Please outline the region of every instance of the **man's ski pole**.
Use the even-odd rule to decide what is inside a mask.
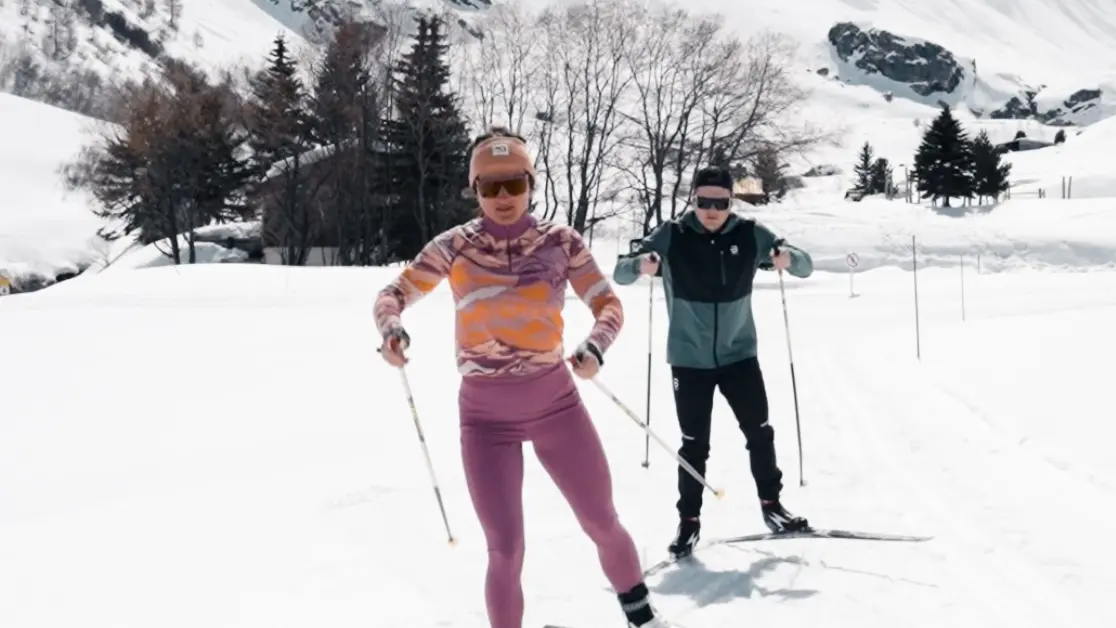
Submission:
[[[803,453],[799,407],[795,370],[792,348],[788,310],[782,269],[778,269],[778,277],[786,334],[794,403],[797,438],[798,442],[799,464],[800,486],[805,486],[804,474]],[[773,249],[778,255],[779,247],[785,242],[780,240],[775,243]]]
[[[451,547],[456,545],[456,540],[451,531],[444,503],[436,477],[431,458],[412,393],[406,373],[403,367],[399,367],[399,369],[407,400],[423,452],[435,495],[441,514],[448,538],[448,542]]]
[[[592,381],[611,401],[644,430],[648,437],[653,439],[676,460],[678,464],[696,480],[712,492],[716,497],[721,498],[725,495],[723,490],[713,488],[700,473],[674,451],[656,434],[650,428],[647,424],[639,418],[637,414],[626,405],[595,377]]]

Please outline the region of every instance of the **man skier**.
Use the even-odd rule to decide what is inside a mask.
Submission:
[[[618,260],[612,276],[616,284],[631,284],[641,275],[655,276],[661,263],[668,317],[667,361],[671,365],[676,410],[683,439],[678,455],[704,476],[710,445],[710,428],[715,389],[719,388],[734,414],[745,437],[764,522],[773,533],[807,529],[807,519],[788,512],[780,502],[782,474],[776,462],[773,427],[769,424],[767,394],[757,355],[756,329],[751,309],[751,297],[756,270],[774,268],[804,279],[813,272],[812,258],[804,251],[781,241],[772,231],[752,219],[740,218],[731,212],[733,176],[723,169],[705,168],[698,172],[693,183],[697,208],[659,226],[641,241],[636,255]],[[699,538],[703,486],[680,467],[678,471],[678,508],[680,523],[669,550],[676,558],[690,554]]]

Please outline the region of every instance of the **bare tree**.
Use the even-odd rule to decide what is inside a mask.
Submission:
[[[183,0],[164,0],[166,9],[169,17],[169,25],[172,30],[177,31],[179,27],[179,23],[183,9]]]
[[[762,150],[770,150],[783,157],[801,153],[820,144],[833,141],[838,134],[796,120],[796,111],[805,101],[809,94],[795,83],[790,73],[795,47],[786,36],[762,32],[744,43],[734,37],[723,37],[716,44],[710,57],[716,65],[702,103],[702,124],[700,136],[691,150],[697,150],[690,170],[696,170],[700,164],[716,160],[728,165],[751,161]]]
[[[652,225],[663,221],[663,203],[670,203],[669,219],[678,214],[678,177],[669,178],[670,172],[688,171],[691,154],[685,147],[699,131],[702,115],[701,105],[717,72],[716,61],[710,54],[721,34],[723,20],[718,16],[691,16],[682,9],[659,4],[644,7],[631,15],[640,23],[636,34],[623,54],[631,75],[635,104],[625,116],[628,122],[624,138],[624,158],[617,167],[626,174],[643,209],[643,229],[646,234]]]
[[[582,234],[593,223],[610,217],[595,212],[606,172],[621,139],[618,130],[624,119],[620,110],[632,78],[624,62],[624,51],[635,36],[638,23],[628,17],[634,7],[623,0],[588,0],[584,3],[548,9],[540,18],[550,63],[544,67],[549,79],[557,79],[557,107],[547,113],[551,116],[549,133],[560,136],[561,148],[557,160],[549,160],[548,169],[558,167],[562,173],[563,194],[561,198],[568,223]]]
[[[537,26],[533,17],[521,3],[500,4],[487,12],[475,25],[484,38],[479,44],[464,48],[462,75],[466,78],[471,109],[475,117],[472,121],[477,128],[487,128],[494,125],[503,126],[521,135],[526,132],[525,125],[533,118],[530,110],[532,82],[538,82],[533,72],[541,52]]]
[[[73,54],[77,47],[76,9],[72,0],[55,0],[49,7],[48,27],[43,44],[44,51],[52,60],[61,61]]]

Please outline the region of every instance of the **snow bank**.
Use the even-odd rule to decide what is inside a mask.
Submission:
[[[58,168],[75,157],[83,141],[83,133],[93,129],[95,121],[60,109],[0,92],[0,198],[0,270],[5,270],[18,282],[35,277],[52,279],[60,273],[76,273],[93,259],[91,244],[101,221],[88,210],[89,197],[83,193],[68,193],[64,191]]]
[[[856,252],[861,270],[887,266],[912,268],[912,236],[916,237],[919,267],[974,265],[979,253],[983,272],[1028,269],[1090,270],[1100,268],[1116,268],[1116,203],[1106,199],[1070,201],[1050,200],[1012,200],[995,206],[939,208],[869,197],[859,203],[829,201],[761,207],[746,211],[811,252],[818,270],[847,272],[846,255]]]

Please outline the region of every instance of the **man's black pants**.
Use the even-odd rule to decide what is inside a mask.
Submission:
[[[679,455],[704,477],[710,448],[710,432],[715,389],[719,389],[733,412],[744,435],[750,456],[751,471],[761,500],[777,500],[782,488],[782,474],[777,465],[773,430],[768,421],[768,402],[762,373],[757,357],[712,369],[672,367],[675,402],[682,438]],[[678,470],[678,487],[680,496],[677,506],[681,518],[699,517],[702,505],[704,487],[680,466]]]

